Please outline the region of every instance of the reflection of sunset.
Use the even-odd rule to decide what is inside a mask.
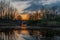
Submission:
[[[21,34],[29,35],[29,31],[27,30],[21,30]]]
[[[22,31],[21,29],[21,34],[29,35],[29,31],[27,29],[27,25],[23,24],[21,26]]]
[[[26,29],[27,27],[27,25],[22,24],[21,27],[22,29]]]

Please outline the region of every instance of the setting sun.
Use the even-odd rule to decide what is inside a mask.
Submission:
[[[22,19],[20,20],[29,20],[29,14],[21,14]]]

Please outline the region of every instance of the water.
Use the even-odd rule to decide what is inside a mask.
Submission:
[[[38,37],[36,33],[35,35],[32,31],[32,35],[30,34],[26,35],[28,34],[19,33],[15,33],[12,31],[10,32],[0,32],[0,40],[60,40],[60,36],[47,37],[46,36],[38,35]],[[18,31],[19,31],[19,30],[18,29]]]

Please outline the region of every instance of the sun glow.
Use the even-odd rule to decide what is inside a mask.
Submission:
[[[23,18],[20,20],[29,20],[29,14],[21,14],[20,16]]]

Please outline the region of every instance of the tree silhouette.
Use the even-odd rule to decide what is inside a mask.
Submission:
[[[16,11],[17,10],[12,7],[10,7],[10,3],[11,2],[7,3],[4,1],[0,1],[0,18],[2,19],[7,18],[5,19],[9,19],[13,18],[14,15]]]

